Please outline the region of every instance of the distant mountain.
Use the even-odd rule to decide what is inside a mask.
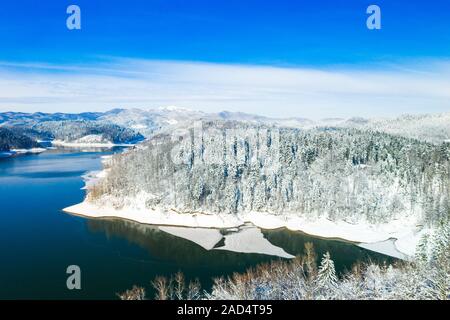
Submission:
[[[134,143],[144,139],[144,137],[140,134],[131,129],[120,126],[112,123],[100,121],[81,120],[69,121],[47,121],[33,125],[31,129],[38,133],[43,137],[49,137],[53,140],[57,140],[65,142],[104,143],[122,144],[123,143]]]
[[[40,112],[34,113],[8,112],[0,113],[0,126],[11,128],[20,128],[24,134],[32,136],[41,139],[46,139],[50,140],[54,138],[67,140],[68,136],[73,136],[77,123],[84,122],[83,128],[83,132],[80,131],[79,135],[86,131],[86,127],[89,122],[94,131],[95,123],[99,124],[99,130],[102,128],[110,131],[112,127],[107,127],[107,124],[117,126],[114,130],[126,132],[126,136],[131,135],[130,129],[136,136],[131,140],[138,140],[143,137],[139,135],[149,136],[155,132],[163,129],[167,129],[173,126],[177,126],[181,123],[194,121],[206,117],[205,113],[179,108],[171,107],[163,108],[145,111],[140,109],[115,109],[105,112],[88,112],[76,114],[68,113],[44,113]],[[66,137],[59,134],[55,134],[54,130],[61,132],[62,125],[69,125],[71,133]],[[119,142],[126,142],[122,138]],[[105,135],[110,135],[110,133],[105,132]]]
[[[315,125],[314,121],[304,118],[293,117],[291,118],[273,118],[256,115],[239,112],[233,112],[223,111],[211,117],[214,119],[227,120],[239,121],[249,123],[258,124],[273,125],[286,127],[299,128],[304,128],[311,127]]]
[[[341,118],[329,118],[318,120],[294,117],[290,118],[274,118],[240,112],[223,111],[218,113],[207,113],[180,108],[170,107],[164,108],[147,110],[135,109],[119,109],[114,112],[107,112],[98,118],[107,121],[136,130],[147,137],[157,132],[172,130],[176,128],[189,126],[193,121],[208,120],[238,121],[251,124],[261,124],[280,127],[306,129],[329,127],[344,128],[354,128],[387,133],[433,143],[450,142],[450,113],[423,115],[407,115],[389,119],[372,119],[357,117],[347,119]]]
[[[433,143],[450,142],[450,113],[442,113],[440,114],[414,115],[405,115],[392,119],[374,119],[355,122],[356,121],[351,122],[347,121],[346,126],[359,127],[363,129],[367,129],[416,139],[426,141]]]
[[[32,139],[18,132],[6,128],[0,127],[0,152],[5,152],[9,151],[13,149],[28,149],[40,147],[38,143]]]
[[[170,128],[177,127],[186,123],[191,123],[194,121],[199,120],[207,116],[205,113],[186,109],[171,107],[163,108],[147,110],[135,109],[118,109],[114,112],[106,112],[97,119],[100,120],[109,122],[132,129],[147,137],[162,130],[169,130]]]
[[[262,116],[251,114],[240,112],[236,112],[222,111],[217,114],[218,118],[222,119],[223,120],[237,120],[241,121],[260,122],[264,122],[268,121],[269,118]]]
[[[96,119],[110,122],[133,129],[148,137],[156,133],[167,132],[179,128],[187,127],[196,121],[208,121],[217,120],[238,121],[251,124],[260,124],[296,128],[311,128],[317,126],[317,123],[309,119],[296,117],[290,118],[272,118],[248,113],[224,111],[217,113],[209,113],[171,106],[154,109],[145,110],[139,109],[115,109],[115,112],[109,111],[100,116]]]
[[[0,114],[0,124],[11,126],[22,126],[27,125],[34,124],[38,122],[53,121],[58,121],[91,120],[95,120],[99,117],[105,113],[89,113],[89,112],[77,114],[65,113],[45,113],[39,112],[33,113],[11,112],[5,112]]]
[[[346,128],[354,128],[387,133],[433,143],[450,142],[450,113],[446,113],[426,115],[406,115],[391,119],[371,119],[356,117],[347,119],[341,118],[328,118],[317,121],[299,117],[285,118],[274,118],[240,112],[223,111],[218,113],[209,113],[171,106],[162,108],[145,110],[136,108],[130,109],[115,109],[105,112],[88,112],[76,114],[54,113],[26,113],[10,112],[0,113],[0,126],[11,127],[19,127],[24,130],[24,134],[34,136],[38,135],[51,136],[52,132],[35,131],[37,124],[46,122],[59,121],[87,121],[113,124],[132,131],[148,138],[156,133],[167,132],[190,126],[193,122],[202,120],[207,121],[215,120],[234,121],[239,121],[244,123],[291,128],[307,129],[327,127]]]
[[[132,129],[106,120],[109,116],[112,118],[124,111],[121,109],[114,109],[107,112],[88,112],[77,114],[53,113],[26,113],[10,112],[0,113],[0,127],[7,128],[35,140],[58,140],[68,143],[107,143],[116,144],[133,143],[144,139],[144,136]]]

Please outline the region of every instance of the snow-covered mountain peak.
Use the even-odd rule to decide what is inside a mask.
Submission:
[[[163,111],[167,111],[172,112],[174,111],[179,112],[194,112],[194,110],[188,108],[175,106],[173,105],[169,105],[171,106],[163,106],[158,108],[158,110]]]

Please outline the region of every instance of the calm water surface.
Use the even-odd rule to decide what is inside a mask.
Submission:
[[[44,153],[0,160],[0,299],[116,299],[116,293],[129,288],[135,284],[145,286],[150,297],[154,295],[150,283],[157,275],[170,275],[181,270],[188,279],[198,278],[205,289],[210,288],[213,277],[229,275],[234,272],[240,272],[259,263],[281,258],[260,254],[239,253],[221,250],[208,251],[193,242],[163,232],[156,227],[115,219],[92,220],[64,214],[60,209],[82,201],[84,196],[82,175],[88,171],[101,169],[101,156],[115,152],[84,152],[72,150],[50,150]],[[379,261],[392,259],[345,242],[319,239],[296,232],[281,230],[263,231],[264,238],[293,255],[303,253],[305,241],[313,242],[319,256],[329,250],[339,272],[348,269],[357,261],[372,260]],[[66,267],[73,264],[79,265],[82,273],[82,290],[67,290],[66,285]]]

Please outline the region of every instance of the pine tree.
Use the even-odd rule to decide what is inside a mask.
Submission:
[[[448,224],[442,223],[439,228],[436,229],[432,238],[432,249],[431,255],[432,255],[430,272],[431,290],[432,296],[436,299],[443,300],[450,299],[450,240]]]
[[[415,260],[417,264],[423,265],[427,264],[429,259],[428,258],[428,234],[423,234],[417,245],[415,256]]]
[[[336,275],[334,263],[330,256],[330,252],[326,252],[323,257],[319,269],[317,280],[319,287],[324,288],[334,288],[337,286],[338,280]]]

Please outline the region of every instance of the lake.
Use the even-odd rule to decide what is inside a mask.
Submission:
[[[86,151],[57,149],[39,154],[0,159],[0,253],[2,257],[0,267],[0,299],[117,299],[116,294],[137,285],[146,287],[148,296],[153,297],[154,293],[150,284],[155,277],[161,275],[169,276],[179,271],[183,272],[187,279],[199,279],[204,289],[210,289],[214,277],[230,275],[235,272],[241,272],[260,263],[282,258],[272,255],[257,253],[244,253],[225,250],[207,250],[199,245],[178,235],[186,234],[186,228],[163,228],[116,219],[90,219],[73,216],[62,212],[63,208],[81,202],[84,197],[84,182],[82,177],[86,172],[101,169],[101,156],[121,151],[119,149],[107,151],[96,150]],[[350,269],[353,263],[366,260],[391,262],[395,259],[359,247],[343,241],[327,240],[309,236],[300,232],[292,232],[285,229],[263,230],[248,227],[252,232],[256,232],[265,245],[282,251],[290,255],[303,254],[304,242],[313,242],[319,256],[329,250],[339,272]],[[81,290],[67,290],[66,285],[66,268],[70,265],[78,265],[81,269]],[[220,230],[225,237],[228,231]]]

